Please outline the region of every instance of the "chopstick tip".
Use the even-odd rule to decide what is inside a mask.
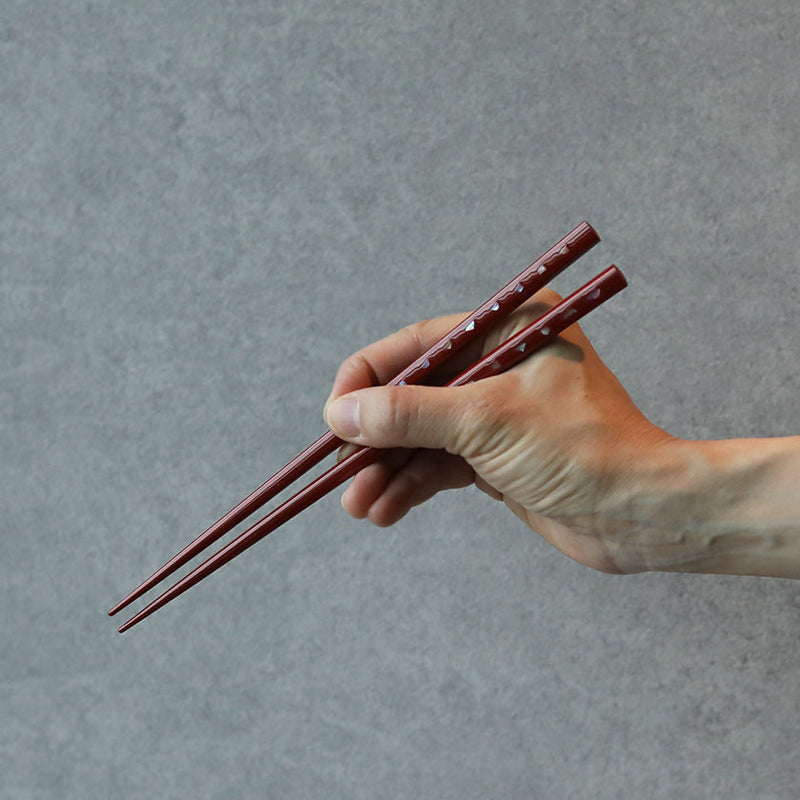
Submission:
[[[121,610],[125,608],[141,596],[150,587],[149,581],[142,584],[120,600],[108,610],[108,616],[114,616]]]
[[[138,620],[137,621],[136,617],[130,619],[121,625],[118,629],[118,633],[121,634],[125,632],[135,624]]]
[[[131,603],[135,599],[129,596],[122,599],[109,609],[107,613],[111,617],[115,615],[121,610]]]

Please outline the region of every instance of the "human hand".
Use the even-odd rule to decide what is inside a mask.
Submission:
[[[673,439],[646,419],[610,370],[604,365],[579,327],[574,324],[549,346],[506,373],[461,387],[381,386],[461,320],[454,315],[412,325],[352,355],[339,369],[324,414],[335,434],[352,443],[390,449],[384,459],[360,471],[343,497],[344,508],[356,518],[366,517],[379,526],[389,525],[440,491],[472,484],[506,504],[517,516],[565,554],[582,563],[607,572],[630,572],[648,568],[636,546],[626,553],[625,540],[613,524],[628,501],[630,475],[646,463],[650,454]],[[479,344],[456,357],[454,367],[458,372],[561,300],[555,293],[545,289],[525,304]]]

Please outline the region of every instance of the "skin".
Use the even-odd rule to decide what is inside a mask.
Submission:
[[[440,491],[474,485],[508,507],[533,530],[570,558],[608,574],[656,570],[742,574],[800,578],[800,437],[699,442],[675,438],[647,420],[620,383],[601,360],[577,324],[571,327],[554,343],[504,374],[461,387],[381,386],[464,318],[457,315],[416,323],[355,353],[340,366],[323,414],[336,434],[349,442],[387,449],[385,458],[358,473],[343,497],[343,507],[353,516],[387,527]],[[454,375],[561,299],[546,289],[523,306],[483,342],[456,357]]]

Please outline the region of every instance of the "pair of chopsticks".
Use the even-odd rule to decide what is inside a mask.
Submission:
[[[585,220],[390,381],[388,385],[418,384],[464,346],[482,336],[503,317],[510,313],[599,242],[599,236]],[[619,269],[612,265],[451,381],[446,386],[459,386],[503,372],[546,345],[565,329],[625,287],[627,283]],[[175,598],[295,516],[378,458],[381,451],[366,447],[360,447],[240,535],[133,616],[118,629],[121,634]],[[324,458],[334,452],[343,442],[329,430],[255,490],[110,609],[109,615],[113,615],[129,605],[235,527]]]

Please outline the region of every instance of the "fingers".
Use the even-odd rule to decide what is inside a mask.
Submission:
[[[498,500],[505,497],[495,486],[476,476],[470,462],[483,472],[486,464],[514,464],[505,454],[518,451],[525,431],[530,429],[536,406],[533,397],[559,398],[568,386],[575,390],[576,372],[590,347],[578,326],[573,326],[548,348],[549,354],[536,355],[506,374],[461,387],[381,386],[430,347],[464,318],[460,314],[412,325],[354,354],[341,366],[324,411],[326,421],[336,435],[351,443],[390,451],[388,459],[372,465],[357,475],[341,501],[347,512],[358,518],[367,517],[378,525],[392,525],[413,507],[443,490],[477,483],[480,489]],[[477,342],[458,359],[469,364],[536,318],[561,298],[546,289],[505,319],[483,341]]]
[[[368,518],[370,508],[381,495],[393,478],[415,455],[415,451],[396,449],[383,452],[380,460],[368,466],[356,474],[347,490],[342,497],[342,505],[349,514],[358,519]]]
[[[485,409],[487,405],[485,400],[476,400],[475,384],[467,386],[454,388],[418,386],[388,386],[367,388],[341,396],[329,403],[325,410],[326,422],[337,436],[353,443],[379,448],[412,448],[443,449],[463,456],[463,443],[477,428],[471,424],[475,402]],[[484,421],[483,428],[492,423]]]
[[[441,451],[430,451],[422,450],[406,455],[406,462],[401,469],[397,469],[397,455],[392,457],[393,463],[381,462],[370,465],[356,476],[342,499],[342,504],[346,511],[356,518],[367,518],[374,524],[385,527],[396,523],[413,507],[426,501],[441,491],[470,485],[474,479],[473,470],[464,460]]]
[[[448,316],[416,323],[405,328],[356,352],[342,363],[333,384],[328,402],[342,394],[365,387],[385,384],[440,339],[463,319],[464,315],[455,314]]]
[[[454,314],[413,324],[358,351],[346,359],[337,372],[326,406],[336,397],[366,387],[386,384],[397,374],[442,338],[465,318],[465,314]],[[474,362],[480,355],[492,349],[511,334],[531,321],[560,300],[559,294],[544,288],[489,333],[485,341],[477,341],[455,355],[441,370],[445,377],[452,377]]]

